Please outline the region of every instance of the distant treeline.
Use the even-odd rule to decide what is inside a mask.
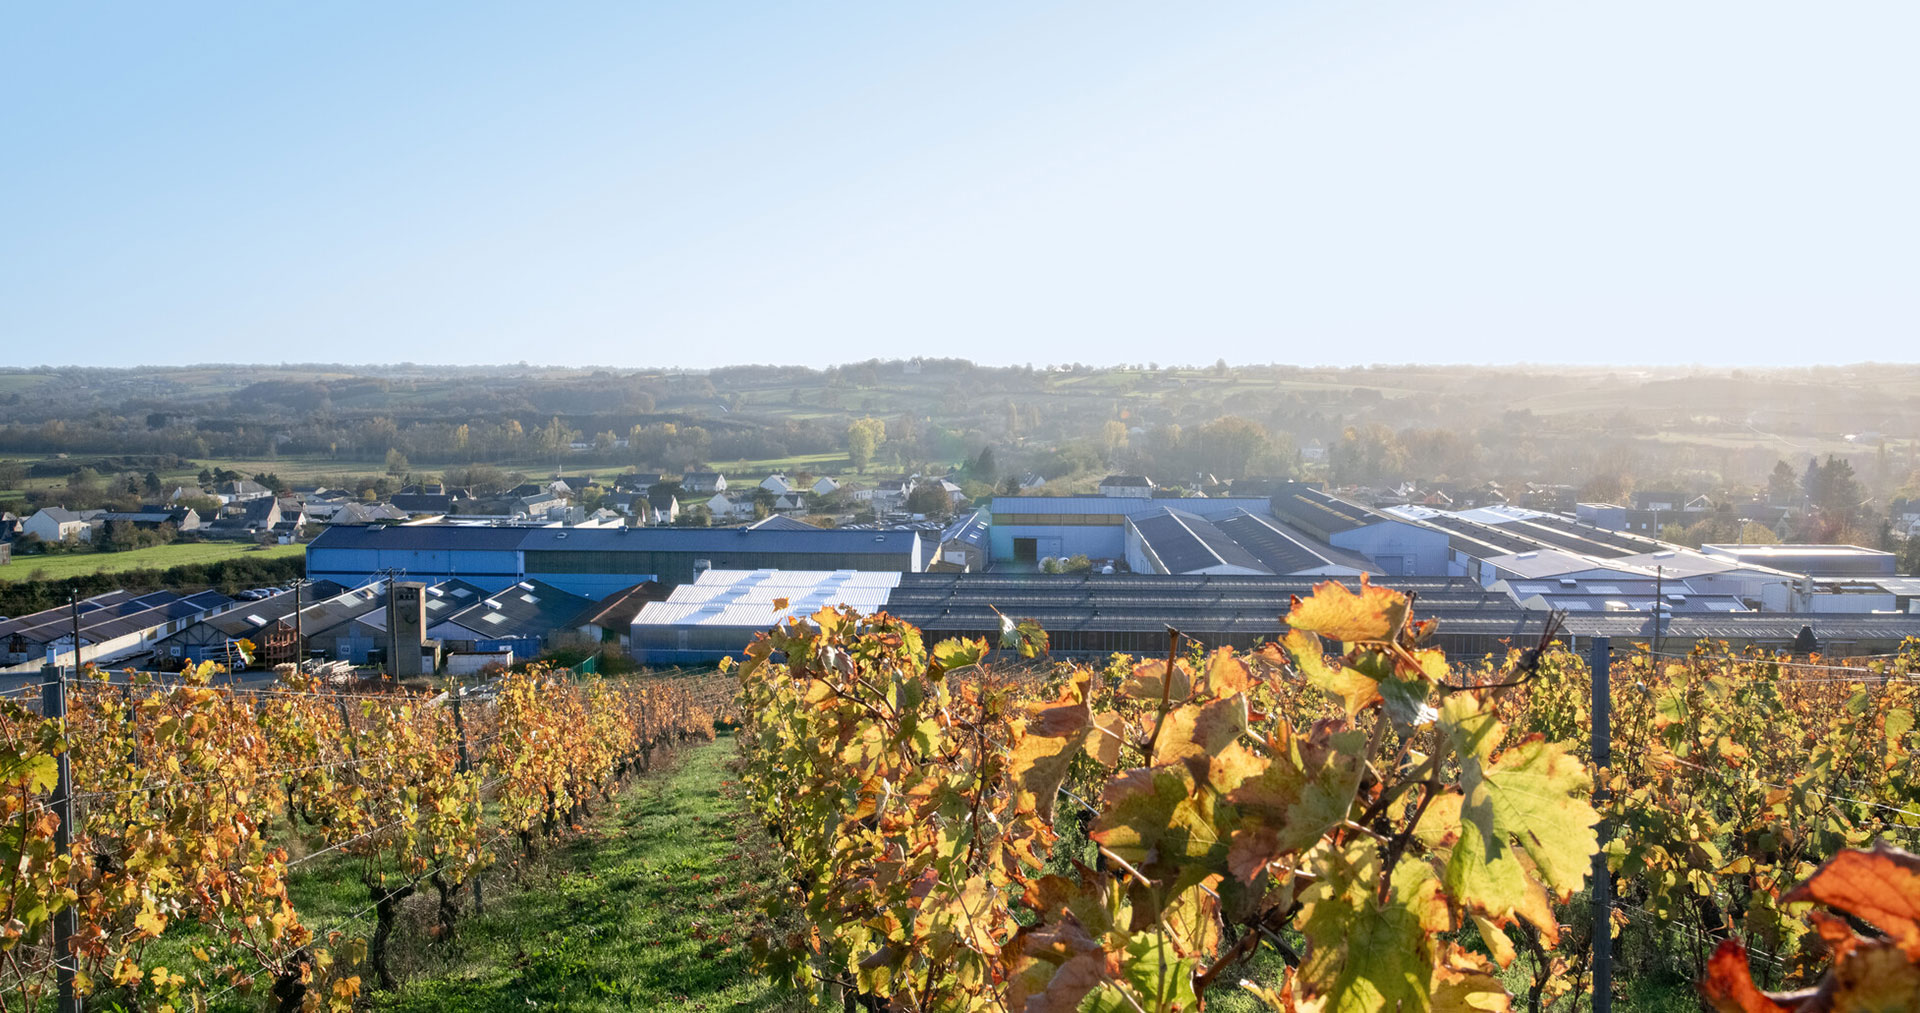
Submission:
[[[203,564],[190,564],[162,569],[149,568],[101,573],[61,580],[28,580],[0,582],[0,616],[18,616],[67,604],[76,590],[81,599],[120,588],[140,592],[167,589],[194,591],[210,588],[229,593],[246,588],[279,584],[304,576],[304,556],[259,559],[243,557]]]

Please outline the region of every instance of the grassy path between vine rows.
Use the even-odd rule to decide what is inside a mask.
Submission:
[[[619,811],[601,811],[586,832],[560,846],[519,890],[508,885],[497,902],[490,894],[485,916],[465,920],[452,955],[420,954],[396,993],[375,996],[374,1009],[426,1013],[534,1010],[775,1011],[803,1006],[750,968],[745,941],[761,915],[758,902],[775,874],[768,851],[726,786],[734,742],[724,735],[715,742],[688,748],[636,782],[620,799]]]

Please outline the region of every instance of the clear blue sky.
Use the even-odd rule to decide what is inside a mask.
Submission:
[[[0,364],[375,361],[684,365],[958,355],[986,362],[1564,362],[1764,364],[1914,359],[1920,308],[1919,4],[1614,0],[1610,2],[724,4],[326,3],[21,3],[0,24]]]

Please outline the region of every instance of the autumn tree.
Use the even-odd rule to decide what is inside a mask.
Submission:
[[[886,431],[884,422],[877,418],[867,417],[855,421],[848,426],[847,437],[849,459],[856,471],[864,471],[885,439]]]

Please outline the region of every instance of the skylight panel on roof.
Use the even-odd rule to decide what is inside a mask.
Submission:
[[[531,594],[524,594],[520,596],[522,601],[529,604],[536,604],[539,600],[537,597]]]
[[[493,624],[499,624],[504,622],[506,618],[502,613],[495,612],[490,613],[483,617],[483,621]]]

